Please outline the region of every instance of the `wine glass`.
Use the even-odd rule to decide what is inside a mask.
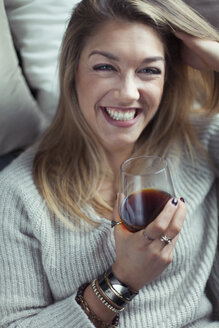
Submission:
[[[165,159],[158,156],[139,156],[130,158],[123,162],[120,168],[119,197],[119,209],[120,219],[130,232],[135,232],[144,228],[155,219],[164,207],[168,200],[174,196],[174,190],[172,181],[167,163]]]

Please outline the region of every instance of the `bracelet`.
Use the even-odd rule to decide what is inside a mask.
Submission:
[[[85,299],[84,300],[83,294],[85,290],[89,285],[89,283],[86,283],[79,287],[75,300],[82,308],[87,315],[91,322],[98,325],[98,327],[103,328],[114,328],[118,327],[119,321],[119,314],[117,314],[114,318],[111,323],[107,323],[103,322],[100,318],[98,318],[94,312],[90,309],[88,304]]]
[[[129,302],[129,300],[122,296],[122,291],[118,292],[115,288],[115,284],[114,287],[112,285],[106,272],[105,271],[105,275],[104,273],[105,280],[107,284],[114,294],[124,301],[125,303]],[[118,286],[121,290],[120,286],[122,285],[118,285]]]
[[[101,275],[100,275],[97,280],[97,283],[100,289],[101,293],[107,297],[107,298],[111,300],[112,303],[116,305],[116,306],[120,308],[124,308],[125,307],[127,303],[125,299],[120,295],[119,295],[113,291],[115,290],[111,288],[110,287],[105,279],[105,273]]]
[[[137,294],[138,296],[138,291],[135,291],[130,288],[125,284],[118,280],[111,270],[110,268],[105,274],[106,280],[109,285],[114,291],[116,293],[120,295],[126,302],[130,302]]]
[[[111,299],[105,294],[104,293],[102,294],[100,293],[96,284],[98,283],[96,278],[92,283],[92,287],[95,294],[104,305],[112,311],[116,313],[118,313],[124,310],[124,307],[122,307],[116,308],[117,304],[113,305],[110,303],[113,303]]]
[[[103,294],[107,296],[113,303],[114,304],[121,308],[124,308],[126,304],[132,300],[138,293],[138,292],[131,289],[125,284],[118,280],[110,269],[102,275],[98,277],[98,278],[97,282]]]

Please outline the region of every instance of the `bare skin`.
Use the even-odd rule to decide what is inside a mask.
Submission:
[[[177,37],[183,41],[182,47],[182,51],[181,55],[184,62],[190,66],[199,70],[213,70],[219,72],[219,42],[203,39],[198,38],[194,37],[182,32],[175,32],[176,37]]]

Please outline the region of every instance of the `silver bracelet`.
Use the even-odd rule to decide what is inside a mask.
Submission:
[[[122,312],[124,309],[124,307],[123,307],[120,309],[118,309],[116,308],[106,301],[106,299],[101,295],[96,286],[97,279],[94,279],[92,283],[92,288],[95,294],[102,303],[108,308],[112,311],[116,313]]]
[[[103,275],[108,286],[112,289],[115,294],[121,298],[126,302],[130,302],[137,294],[138,296],[138,291],[135,291],[133,290],[125,284],[118,280],[117,278],[110,269]]]

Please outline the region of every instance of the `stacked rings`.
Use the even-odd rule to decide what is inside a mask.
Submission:
[[[166,236],[167,235],[162,235],[160,239],[161,242],[165,243],[165,245],[167,245],[171,243],[172,243],[172,239]]]

